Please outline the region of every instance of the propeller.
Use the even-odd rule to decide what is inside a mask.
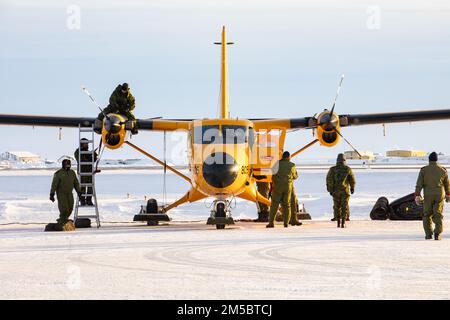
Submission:
[[[339,95],[345,75],[343,74],[342,73],[340,80],[336,93],[330,113],[328,115],[321,117],[325,119],[320,119],[320,121],[318,125],[330,128],[336,132],[357,154],[361,160],[362,156],[358,150],[341,134],[340,130],[337,129],[336,123],[337,119],[333,117],[334,111],[336,104],[337,99]],[[335,120],[332,119],[334,118]]]
[[[101,112],[105,117],[107,119],[109,119],[109,117],[105,114],[103,110],[98,104],[91,94],[89,92],[85,86],[83,84],[81,87],[82,89],[94,104]]]
[[[331,115],[333,115],[334,110],[338,96],[339,96],[340,90],[342,86],[342,83],[344,79],[345,75],[343,74],[342,73],[340,80],[337,90],[332,107],[331,111],[330,112]]]
[[[334,131],[343,139],[344,139],[345,142],[357,153],[360,159],[362,159],[362,156],[356,148],[343,136],[337,128],[334,128]]]

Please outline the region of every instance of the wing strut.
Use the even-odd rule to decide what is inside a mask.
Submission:
[[[316,139],[312,141],[300,149],[291,154],[291,158],[292,158],[297,155],[304,151],[319,141],[320,140]]]
[[[128,141],[125,141],[125,143],[134,149],[140,152],[154,161],[161,165],[165,170],[166,168],[173,172],[177,175],[184,179],[190,183],[192,183],[191,182],[190,178],[183,174],[182,173],[171,166],[167,165],[166,163],[162,161],[145,151],[139,147]]]

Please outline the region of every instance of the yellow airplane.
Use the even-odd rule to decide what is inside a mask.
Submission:
[[[231,198],[237,197],[250,201],[270,205],[270,200],[258,193],[256,186],[256,181],[270,182],[273,171],[282,154],[287,131],[294,129],[310,129],[315,131],[315,139],[290,155],[294,157],[316,143],[326,147],[334,147],[342,137],[357,153],[357,151],[341,134],[341,127],[363,125],[450,119],[450,109],[401,112],[371,114],[339,115],[334,112],[336,101],[342,82],[342,77],[331,110],[326,109],[317,115],[299,118],[240,119],[230,117],[227,84],[227,46],[232,43],[228,42],[225,27],[223,27],[221,38],[221,56],[221,100],[220,117],[215,119],[179,119],[175,120],[158,118],[130,121],[121,114],[107,114],[102,124],[102,142],[108,149],[118,149],[125,144],[147,156],[190,183],[191,187],[184,196],[169,205],[155,208],[140,217],[144,220],[151,221],[168,220],[167,211],[184,203],[197,201],[209,197],[214,198],[211,215],[207,223],[214,225],[219,229],[223,229],[225,225],[234,223],[230,211]],[[168,131],[183,130],[187,132],[188,145],[189,177],[127,140],[132,128],[144,131]],[[0,114],[0,124],[65,127],[84,127],[95,126],[95,118],[60,117]]]

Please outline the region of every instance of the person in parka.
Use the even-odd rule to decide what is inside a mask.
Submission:
[[[272,176],[273,186],[271,197],[271,204],[269,216],[269,222],[266,228],[274,228],[274,220],[280,204],[282,205],[284,216],[284,227],[287,227],[291,217],[291,198],[293,187],[293,181],[298,178],[296,167],[294,163],[290,161],[290,153],[286,151],[282,154],[282,159],[278,161],[277,165],[274,166],[273,170],[274,172]]]
[[[352,170],[346,163],[344,154],[338,154],[336,166],[331,167],[328,172],[326,179],[327,190],[333,198],[333,207],[334,217],[337,221],[337,227],[346,228],[346,221],[349,217],[350,212],[349,207],[349,202],[350,194],[354,194],[355,184],[355,177]]]
[[[55,192],[57,197],[58,203],[58,207],[60,214],[57,220],[58,224],[64,226],[68,221],[73,209],[74,201],[72,191],[74,188],[80,197],[81,193],[80,185],[75,172],[71,168],[71,162],[68,158],[62,161],[62,168],[55,172],[53,178],[51,186],[50,195],[49,199],[53,202],[55,201]]]
[[[135,99],[130,90],[128,83],[124,83],[118,85],[115,89],[111,95],[109,99],[109,105],[98,115],[95,126],[95,130],[97,133],[101,133],[102,124],[105,116],[111,113],[116,113],[125,116],[128,120],[133,122],[131,133],[136,135],[138,132],[136,126],[136,119],[134,115],[135,103]]]
[[[434,233],[434,240],[440,240],[443,229],[443,216],[444,198],[446,202],[450,202],[450,190],[447,170],[438,164],[438,155],[433,151],[429,156],[429,164],[420,170],[415,189],[416,203],[420,202],[420,195],[422,188],[424,191],[424,199],[423,206],[424,210],[423,219],[423,226],[425,233],[425,239],[432,239],[433,232],[432,225],[432,220],[435,224]]]

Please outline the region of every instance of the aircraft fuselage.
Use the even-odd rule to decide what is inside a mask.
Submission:
[[[220,199],[225,199],[231,196],[236,196],[242,193],[251,181],[251,155],[254,148],[255,138],[252,122],[247,120],[221,119],[210,119],[194,121],[188,132],[188,146],[189,168],[192,186],[205,195],[214,197]]]

